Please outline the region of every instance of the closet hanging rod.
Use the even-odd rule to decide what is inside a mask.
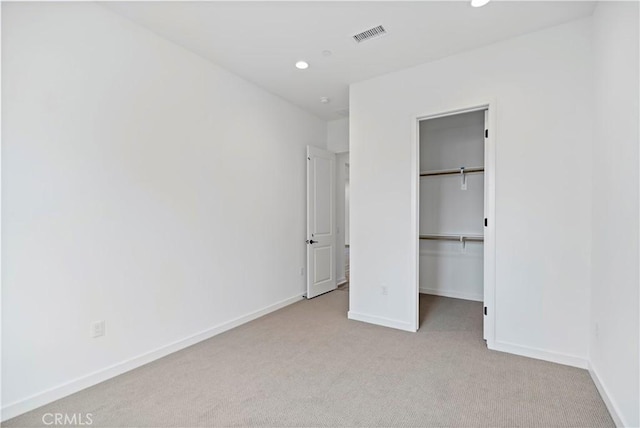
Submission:
[[[454,175],[464,173],[463,174],[484,172],[484,167],[463,167],[455,169],[436,170],[426,171],[420,172],[420,176],[428,176],[449,175]]]
[[[421,235],[418,237],[422,240],[441,240],[463,242],[467,242],[471,241],[478,242],[484,242],[484,236],[477,236],[455,235]]]

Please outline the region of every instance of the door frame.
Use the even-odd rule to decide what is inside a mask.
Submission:
[[[496,243],[495,187],[496,167],[496,103],[495,98],[485,101],[447,108],[441,108],[437,110],[414,116],[412,122],[413,143],[412,148],[412,225],[414,240],[415,292],[414,316],[416,331],[419,327],[419,259],[420,255],[419,230],[420,198],[420,152],[419,125],[421,121],[477,111],[487,110],[488,136],[485,140],[485,196],[485,217],[489,220],[484,230],[483,281],[484,304],[488,314],[484,316],[483,327],[485,339],[489,348],[493,348],[495,343],[496,317],[495,281],[496,273],[495,265]]]
[[[343,285],[347,283],[345,266],[346,268],[345,246],[347,238],[346,233],[346,225],[347,221],[346,210],[346,190],[345,186],[348,179],[349,151],[336,153],[336,200],[335,204],[336,210],[336,272],[341,269],[342,275],[335,274],[338,286]]]

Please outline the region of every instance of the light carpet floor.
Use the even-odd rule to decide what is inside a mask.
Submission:
[[[481,303],[431,296],[420,296],[422,326],[418,333],[409,333],[347,320],[348,291],[337,290],[309,301],[302,301],[218,336],[4,423],[8,427],[43,426],[42,417],[45,413],[92,413],[93,427],[202,427],[207,426],[278,427],[457,427],[480,426],[521,427],[614,427],[613,422],[587,371],[579,369],[488,350],[482,338]]]

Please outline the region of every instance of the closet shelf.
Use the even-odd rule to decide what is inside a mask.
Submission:
[[[463,242],[471,241],[478,242],[483,242],[485,237],[481,236],[475,235],[470,236],[466,235],[440,235],[430,234],[428,235],[421,235],[418,237],[422,240],[441,240]]]
[[[448,175],[463,174],[476,173],[480,173],[484,172],[484,167],[459,167],[461,168],[454,169],[436,170],[426,171],[420,172],[420,176],[431,176]]]

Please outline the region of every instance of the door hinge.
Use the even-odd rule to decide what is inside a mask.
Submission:
[[[485,138],[488,138],[488,129],[485,129]]]
[[[484,314],[486,317],[487,313],[487,308],[488,307],[484,306]]]
[[[484,226],[486,227],[488,226],[488,222],[487,218],[484,218]]]

